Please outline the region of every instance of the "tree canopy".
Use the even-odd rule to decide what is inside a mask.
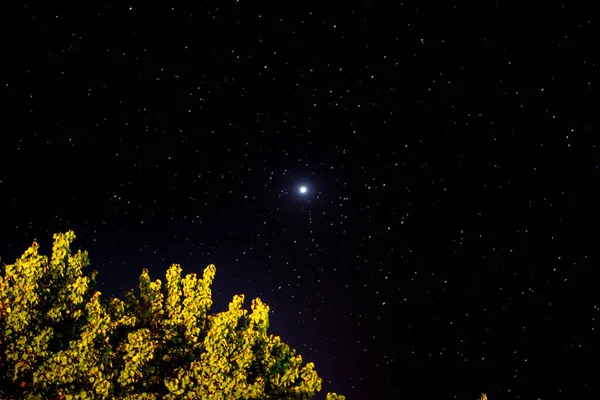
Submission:
[[[0,398],[5,399],[212,399],[282,399],[299,400],[310,399],[321,390],[321,380],[311,363],[303,363],[302,357],[276,336],[267,334],[269,323],[269,307],[258,298],[252,301],[250,311],[243,309],[244,295],[235,295],[226,311],[209,315],[212,303],[211,286],[216,270],[214,265],[207,266],[200,277],[193,273],[181,277],[182,269],[177,263],[168,268],[164,285],[160,279],[152,280],[146,268],[141,273],[138,290],[130,289],[122,299],[116,298],[106,299],[94,288],[98,271],[84,274],[84,268],[89,265],[88,253],[84,251],[72,252],[70,246],[76,235],[71,231],[55,234],[51,257],[40,255],[38,242],[34,242],[14,264],[0,265]],[[343,400],[344,396],[328,393],[327,400]]]

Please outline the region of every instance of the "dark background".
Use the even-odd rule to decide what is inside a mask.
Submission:
[[[44,254],[51,254],[52,233],[73,229],[78,236],[73,247],[89,250],[93,267],[100,270],[98,289],[113,297],[136,285],[142,268],[150,268],[152,279],[161,278],[172,263],[181,263],[185,273],[202,271],[210,262],[217,265],[213,312],[223,311],[235,293],[246,293],[246,309],[256,296],[271,306],[271,330],[314,364],[324,383],[319,399],[329,390],[347,395],[347,399],[477,399],[483,391],[492,399],[600,399],[600,374],[598,268],[599,140],[593,114],[597,51],[591,35],[597,24],[590,8],[555,0],[526,2],[484,1],[475,6],[457,2],[304,1],[271,3],[245,1],[187,2],[176,5],[145,2],[67,6],[23,4],[5,11],[2,73],[3,127],[0,133],[0,257],[11,263],[37,238]]]

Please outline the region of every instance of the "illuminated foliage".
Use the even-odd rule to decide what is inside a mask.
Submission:
[[[194,273],[182,277],[180,265],[173,265],[167,270],[165,286],[159,279],[152,281],[147,270],[143,270],[139,280],[139,297],[131,290],[121,299],[103,299],[100,292],[93,290],[97,271],[84,276],[83,269],[90,264],[87,252],[71,253],[70,245],[76,236],[70,231],[64,234],[55,234],[51,259],[39,254],[36,241],[14,264],[0,265],[0,399],[148,399],[282,399],[299,400],[308,399],[321,390],[321,382],[312,363],[304,364],[301,357],[278,337],[267,334],[269,307],[258,298],[252,301],[251,312],[243,309],[244,295],[235,295],[226,311],[209,316],[212,300],[210,287],[215,275],[215,265],[208,265],[200,279]],[[328,393],[327,400],[344,400],[344,396]]]
[[[481,400],[488,400],[488,399],[487,395],[482,393],[481,396]],[[539,397],[538,400],[541,400]]]

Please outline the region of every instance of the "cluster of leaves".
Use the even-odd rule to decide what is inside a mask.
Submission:
[[[481,396],[481,400],[488,400],[488,399],[487,395],[482,393]],[[538,400],[541,400],[539,397]]]
[[[71,253],[70,245],[76,236],[70,231],[64,234],[55,234],[51,259],[39,254],[36,241],[14,264],[0,266],[0,398],[5,399],[219,399],[281,399],[300,400],[309,399],[321,390],[321,382],[312,363],[303,364],[302,358],[276,336],[267,335],[269,307],[258,298],[252,301],[250,313],[242,308],[244,295],[234,296],[228,310],[214,315],[208,315],[212,302],[210,286],[215,276],[215,265],[208,265],[200,279],[193,273],[181,278],[182,267],[174,265],[167,270],[165,289],[159,279],[152,281],[147,270],[143,270],[139,280],[139,298],[131,289],[123,299],[103,299],[100,292],[93,290],[97,271],[84,276],[83,268],[90,264],[87,252]],[[328,393],[327,400],[343,400],[344,396]]]

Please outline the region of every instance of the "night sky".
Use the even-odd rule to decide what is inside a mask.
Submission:
[[[482,391],[492,399],[600,399],[600,308],[599,277],[600,138],[594,114],[598,52],[592,36],[598,22],[590,7],[558,1],[481,1],[475,6],[463,2],[285,1],[269,3],[236,0],[185,2],[177,5],[146,1],[106,5],[93,2],[64,6],[22,4],[4,11],[1,85],[3,102],[0,138],[0,257],[11,264],[37,238],[44,254],[51,254],[52,233],[74,230],[77,236],[72,248],[89,250],[92,266],[100,271],[97,289],[113,297],[136,285],[142,268],[149,268],[152,279],[162,278],[170,264],[181,263],[185,273],[201,273],[210,262],[216,265],[213,312],[224,311],[234,294],[245,293],[247,310],[252,298],[259,297],[271,307],[270,330],[315,364],[324,384],[318,400],[331,390],[353,399],[478,399]]]

